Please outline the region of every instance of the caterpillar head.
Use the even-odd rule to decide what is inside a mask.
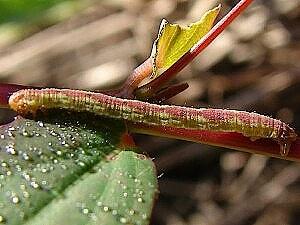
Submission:
[[[26,115],[30,114],[35,115],[38,109],[42,108],[41,107],[38,103],[38,98],[39,97],[35,96],[35,90],[26,89],[15,92],[11,95],[9,99],[9,104],[10,108],[17,112],[18,114],[22,115]]]

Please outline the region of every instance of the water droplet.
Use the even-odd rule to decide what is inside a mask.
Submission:
[[[30,158],[27,153],[23,153],[22,156],[24,160],[29,160]]]
[[[97,206],[101,207],[103,204],[101,201],[98,201],[97,204]]]
[[[104,205],[103,209],[106,213],[107,212],[109,211],[109,207],[105,206]]]
[[[79,166],[84,167],[85,165],[85,163],[81,161],[79,161],[78,164]]]
[[[139,197],[137,200],[137,201],[141,203],[142,201],[143,203],[143,199]]]
[[[66,143],[66,141],[62,141],[61,144],[61,145],[65,147],[69,147],[69,145],[70,144]]]
[[[117,215],[117,210],[112,210],[112,214],[115,215]]]
[[[279,143],[280,147],[280,155],[283,157],[289,156],[288,155],[290,148],[291,144],[288,142],[284,143]]]
[[[4,217],[0,215],[0,223],[4,223],[5,222],[5,218]]]
[[[33,180],[30,184],[31,187],[35,188],[35,189],[39,187],[39,185],[34,181]]]
[[[129,212],[130,215],[134,215],[135,213],[135,212],[132,208]]]
[[[30,179],[30,175],[24,172],[23,174],[22,172],[22,176],[25,180],[29,181]]]
[[[10,198],[11,202],[15,204],[19,203],[20,200],[19,199],[15,192],[11,192]]]
[[[43,173],[45,173],[49,171],[45,168],[42,168],[41,171]]]
[[[127,197],[128,195],[127,191],[126,193],[125,191],[123,194],[124,197]]]
[[[15,197],[11,197],[13,198],[11,199],[12,203],[16,204],[19,203],[19,198],[17,196],[13,196]]]
[[[13,135],[11,131],[8,131],[7,133],[9,137],[13,137]]]
[[[12,173],[9,169],[7,172],[6,170],[6,175],[8,176],[12,175]]]
[[[40,127],[44,127],[44,125],[42,121],[38,121],[37,123]]]
[[[23,171],[22,170],[21,166],[17,164],[18,165],[15,165],[16,170],[19,172]]]
[[[22,135],[26,137],[32,137],[33,135],[29,133],[26,129],[23,129],[22,131]]]
[[[120,222],[124,224],[127,223],[127,219],[123,217],[121,217],[120,220]]]
[[[88,214],[89,212],[90,211],[86,208],[83,208],[82,211],[83,214]]]
[[[12,144],[10,144],[5,147],[6,148],[6,152],[12,155],[16,155],[16,150],[15,152],[14,145]]]
[[[143,213],[145,214],[142,214],[142,219],[146,220],[147,218],[147,214]]]
[[[23,194],[24,198],[29,198],[30,196],[28,192],[26,191],[24,191]]]
[[[140,183],[141,181],[140,180],[136,178],[137,179],[134,179],[135,184],[136,183]]]

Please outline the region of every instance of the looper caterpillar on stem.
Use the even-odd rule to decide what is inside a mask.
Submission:
[[[103,94],[79,90],[61,89],[55,89],[42,89],[38,90],[32,89],[27,89],[16,92],[10,97],[9,102],[10,107],[22,115],[30,114],[34,114],[39,110],[51,109],[56,108],[61,109],[65,109],[78,112],[90,112],[99,115],[118,119],[122,119],[136,123],[161,126],[213,131],[230,132],[234,132],[239,133],[254,140],[260,138],[268,138],[276,140],[280,146],[280,152],[282,156],[288,156],[290,144],[296,139],[297,135],[294,130],[282,121],[255,113],[250,113],[245,111],[227,110],[221,109],[191,108],[179,106],[161,105],[153,104],[136,100],[124,99],[110,96]]]

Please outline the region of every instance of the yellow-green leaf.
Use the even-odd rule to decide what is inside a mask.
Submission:
[[[200,20],[187,26],[181,26],[177,24],[170,24],[167,20],[163,19],[161,23],[159,31],[158,36],[153,45],[151,56],[153,59],[153,73],[154,77],[157,77],[170,67],[177,61],[187,52],[211,29],[216,18],[219,12],[220,6],[208,11],[204,14]]]

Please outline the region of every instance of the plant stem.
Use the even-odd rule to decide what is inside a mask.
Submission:
[[[133,98],[133,93],[136,88],[137,90],[138,85],[146,78],[150,76],[152,72],[152,58],[149,58],[136,68],[134,70],[131,75],[129,75],[127,79],[119,90],[117,90],[114,92],[112,92],[114,96],[116,96],[124,98]]]
[[[160,91],[153,96],[149,99],[150,101],[148,102],[162,102],[177,95],[187,89],[190,86],[186,83],[179,83],[181,84],[177,84],[169,86],[166,88]]]
[[[163,127],[147,125],[143,124],[129,123],[128,127],[131,132],[147,134],[158,136],[178,139],[207,144],[210,145],[229,148],[231,149],[243,151],[251,153],[258,154],[275,157],[287,160],[296,161],[300,162],[300,139],[298,138],[293,142],[291,144],[289,152],[287,156],[283,156],[280,152],[280,145],[275,140],[263,138],[254,141],[249,138],[244,136],[241,134],[233,132],[205,131],[201,130],[194,130],[182,128],[167,127]]]
[[[12,84],[8,84],[0,83],[0,108],[7,108],[9,107],[8,102],[9,97],[15,92],[23,89],[33,88],[29,86],[28,86]],[[38,88],[37,86],[36,88]]]
[[[138,99],[146,99],[153,95],[156,92],[179,72],[187,65],[201,52],[229,25],[238,15],[250,5],[253,0],[241,0],[235,7],[231,9],[229,13],[224,17],[204,36],[190,51],[185,54],[175,63],[171,67],[158,77],[145,85],[139,88],[135,91],[135,95],[136,95]]]

